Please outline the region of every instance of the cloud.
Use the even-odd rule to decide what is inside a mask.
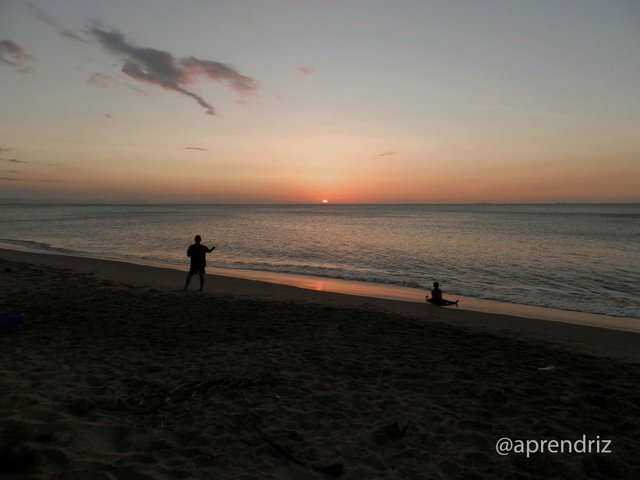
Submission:
[[[176,59],[168,52],[152,48],[143,48],[135,46],[126,39],[122,33],[114,30],[107,30],[95,25],[88,28],[88,33],[94,37],[108,51],[121,57],[123,64],[121,70],[124,74],[139,82],[157,86],[169,91],[173,91],[192,98],[211,115],[216,115],[214,107],[201,96],[192,91],[188,87],[200,78],[226,83],[232,90],[241,95],[249,95],[254,94],[258,87],[257,82],[251,78],[241,74],[231,66],[219,62],[204,60],[191,56],[180,59]]]
[[[26,63],[33,61],[33,57],[25,53],[21,47],[11,40],[0,40],[0,65],[4,64],[15,67],[20,73],[26,73],[32,71],[32,68]]]
[[[393,151],[387,151],[373,156],[373,157],[370,158],[374,159],[389,156],[397,154],[399,152]]]
[[[191,83],[199,76],[204,76],[211,80],[218,82],[226,81],[233,90],[242,95],[250,95],[254,94],[258,84],[252,78],[242,75],[231,66],[218,62],[206,60],[201,60],[194,57],[189,57],[179,61],[183,67],[185,83]]]
[[[315,74],[315,70],[313,68],[305,66],[302,66],[297,69],[297,73],[301,76],[310,76]]]
[[[120,82],[116,80],[113,76],[102,73],[94,73],[87,81],[89,84],[103,88],[106,88],[120,84]]]
[[[14,158],[12,159],[0,159],[0,162],[11,163],[29,163],[23,160],[19,160]]]
[[[0,153],[11,151],[14,150],[10,148],[6,148],[0,147]]]
[[[45,24],[52,27],[57,30],[60,35],[65,38],[74,40],[84,42],[84,39],[79,35],[69,30],[62,27],[37,6],[33,4],[29,3],[27,4],[30,9],[33,16]]]
[[[108,88],[116,86],[123,86],[128,88],[132,90],[138,94],[144,96],[148,96],[144,91],[137,87],[121,81],[115,77],[107,74],[101,73],[94,73],[87,81],[88,84],[102,88]]]
[[[22,179],[17,177],[10,177],[0,176],[0,181],[22,181]]]
[[[188,150],[205,151],[209,151],[209,150],[205,148],[195,147],[185,147],[184,150]]]

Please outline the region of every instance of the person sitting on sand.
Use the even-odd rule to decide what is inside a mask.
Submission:
[[[201,235],[195,235],[195,243],[189,246],[187,252],[187,256],[190,257],[190,269],[188,273],[184,290],[188,289],[192,276],[197,273],[200,278],[200,287],[199,291],[203,291],[206,260],[206,254],[212,252],[215,248],[215,246],[209,248],[201,244]]]
[[[444,306],[453,305],[458,305],[458,300],[454,301],[446,300],[448,299],[443,299],[441,290],[438,282],[434,282],[432,290],[430,289],[432,297],[430,299],[428,295],[426,297],[426,301],[433,304],[438,305]]]

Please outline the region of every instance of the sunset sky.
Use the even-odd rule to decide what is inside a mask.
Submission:
[[[340,203],[590,202],[640,202],[640,1],[636,0],[159,0],[0,0],[0,199],[91,200],[240,203],[265,202]]]

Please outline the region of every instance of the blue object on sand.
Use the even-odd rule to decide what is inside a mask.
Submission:
[[[22,312],[12,311],[14,312],[0,312],[0,332],[5,331],[9,331],[18,329],[23,319],[24,315]]]

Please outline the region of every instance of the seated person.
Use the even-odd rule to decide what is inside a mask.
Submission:
[[[458,300],[454,301],[447,300],[442,298],[442,292],[439,287],[439,283],[434,281],[434,288],[430,289],[432,297],[430,299],[428,295],[426,297],[426,301],[433,304],[438,305],[444,306],[453,305],[458,305]]]

